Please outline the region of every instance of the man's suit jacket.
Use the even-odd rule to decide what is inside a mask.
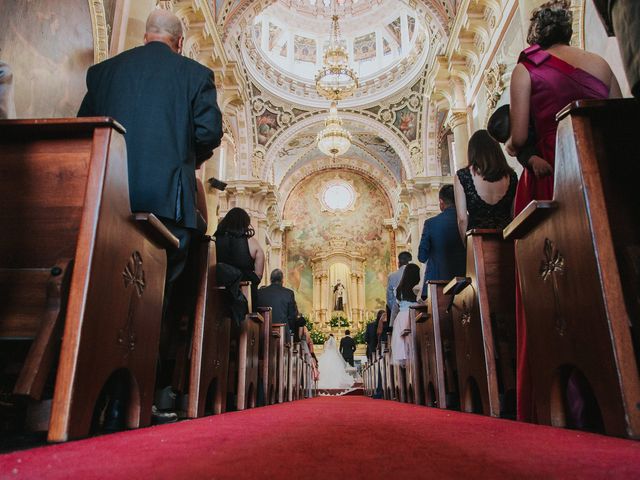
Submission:
[[[367,325],[365,332],[365,340],[367,344],[367,354],[368,356],[372,355],[375,351],[377,346],[377,331],[378,325],[375,320]]]
[[[387,306],[389,310],[389,314],[388,325],[392,327],[395,317],[399,311],[399,307],[396,296],[396,289],[400,282],[404,271],[405,265],[402,265],[397,271],[393,272],[388,276],[386,296]]]
[[[296,325],[295,325],[298,312],[295,299],[295,295],[292,290],[277,284],[272,284],[268,286],[260,288],[257,293],[257,307],[272,307],[272,323],[285,323],[289,332],[295,331]]]
[[[418,260],[426,265],[423,292],[425,296],[426,280],[449,280],[455,276],[461,276],[465,274],[466,268],[466,250],[460,238],[458,227],[455,207],[449,207],[438,215],[425,221],[419,248]]]
[[[339,348],[343,358],[348,359],[353,359],[353,355],[356,349],[356,345],[354,340],[350,336],[346,336],[341,339]]]
[[[211,156],[213,149],[219,145],[222,137],[222,119],[217,103],[213,72],[197,62],[175,53],[163,42],[151,42],[146,45],[132,49],[91,67],[87,74],[87,92],[77,116],[111,116],[125,127],[128,159],[130,200],[132,211],[146,211],[171,220],[187,228],[196,228],[196,195],[195,168]]]

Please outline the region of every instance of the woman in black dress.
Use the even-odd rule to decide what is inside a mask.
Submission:
[[[466,240],[466,231],[473,229],[504,229],[512,219],[513,204],[517,183],[517,175],[508,164],[500,146],[489,134],[486,130],[478,130],[472,135],[468,145],[468,155],[469,165],[457,171],[454,180],[455,199],[459,231],[464,243]]]
[[[254,236],[255,232],[250,223],[250,217],[244,209],[236,207],[231,209],[220,222],[214,235],[215,239],[217,262],[227,264],[238,268],[242,273],[242,280],[251,282],[251,288],[253,304],[255,305],[255,293],[263,275],[265,257],[262,248]]]

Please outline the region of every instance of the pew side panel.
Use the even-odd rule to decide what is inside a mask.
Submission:
[[[636,188],[634,182],[640,172],[640,167],[635,155],[640,111],[635,100],[578,101],[562,112],[558,132],[556,161],[559,167],[556,172],[553,203],[535,202],[522,212],[504,232],[516,240],[516,252],[527,330],[527,347],[529,358],[539,358],[531,375],[537,416],[539,423],[570,427],[571,418],[567,415],[567,386],[570,377],[579,386],[587,406],[587,428],[601,430],[612,435],[636,438],[640,435],[640,389],[637,365],[638,352],[631,332],[637,329],[639,296],[640,207],[633,200]]]
[[[515,276],[512,244],[502,240],[502,232],[495,230],[473,230],[467,233],[467,277],[454,279],[445,288],[444,293],[454,295],[452,310],[458,379],[461,407],[463,411],[481,413],[492,416],[510,415],[515,402],[514,390],[515,386],[515,314],[513,286]],[[501,402],[505,397],[505,392],[509,393],[510,402]]]
[[[423,365],[421,359],[423,350],[425,350],[425,346],[422,338],[418,336],[417,322],[418,318],[427,313],[427,309],[426,305],[419,305],[410,307],[409,322],[409,328],[406,337],[408,344],[408,354],[406,370],[406,394],[408,402],[420,405],[424,405],[424,398],[423,373],[422,375]]]
[[[267,393],[268,391],[268,404],[282,403],[283,399],[285,364],[285,334],[286,336],[285,324],[272,324],[269,348],[269,361],[268,384]]]
[[[249,303],[249,312],[240,326],[238,341],[238,369],[237,392],[237,410],[243,410],[250,408],[255,408],[257,405],[257,400],[259,372],[259,348],[262,335],[262,328],[264,321],[263,317],[258,313],[252,313],[250,286],[250,282],[242,282],[242,290]]]
[[[428,312],[422,314],[417,323],[417,330],[425,347],[422,353],[424,394],[427,406],[436,406],[440,408],[450,408],[457,405],[458,392],[453,333],[452,317],[448,307],[451,298],[443,293],[444,288],[448,282],[432,280],[428,282]]]
[[[272,331],[271,325],[272,327],[271,315],[272,311],[271,307],[258,307],[258,311],[264,320],[261,327],[261,333],[259,349],[259,375],[258,384],[263,392],[263,400],[265,405],[269,404],[269,379],[270,359],[271,357],[270,350]]]
[[[200,270],[201,277],[194,318],[189,386],[189,400],[187,414],[189,418],[202,417],[210,410],[213,414],[225,413],[226,409],[226,402],[229,366],[230,333],[231,319],[228,309],[224,304],[223,287],[216,286],[216,275],[215,271],[216,261],[215,242],[200,244],[200,264],[207,267]]]

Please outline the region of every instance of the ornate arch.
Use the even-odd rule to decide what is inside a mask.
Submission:
[[[318,159],[310,163],[299,169],[294,170],[282,180],[278,190],[279,196],[282,200],[279,206],[282,213],[285,207],[291,193],[297,185],[304,181],[311,176],[323,171],[332,170],[344,170],[353,172],[366,178],[377,186],[383,191],[388,202],[389,211],[394,215],[397,203],[393,200],[397,195],[399,185],[383,174],[383,172],[377,169],[371,169],[371,165],[364,161],[360,162],[348,161],[350,162],[335,162],[328,158],[326,159]]]
[[[411,160],[411,155],[408,147],[387,127],[383,125],[378,121],[360,114],[349,112],[342,112],[341,117],[345,120],[353,122],[362,125],[382,138],[394,149],[400,159],[407,178],[413,177],[415,173]],[[318,123],[324,122],[327,113],[320,115],[316,114],[299,121],[283,132],[270,146],[266,153],[260,174],[260,178],[268,178],[269,174],[277,158],[277,152],[281,150],[294,136],[308,128]]]

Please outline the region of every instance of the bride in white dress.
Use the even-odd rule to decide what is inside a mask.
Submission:
[[[330,335],[329,339],[325,342],[323,352],[318,361],[319,374],[318,389],[341,389],[350,388],[354,383],[354,379],[347,371],[348,364],[344,360],[337,347],[336,341],[334,336]]]

